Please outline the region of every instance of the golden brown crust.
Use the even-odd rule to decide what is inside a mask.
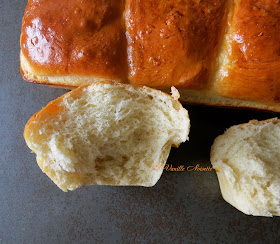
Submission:
[[[42,0],[36,1],[32,0],[28,2],[23,20],[21,39],[21,48],[24,55],[38,75],[65,75],[70,74],[100,76],[105,78],[122,80],[126,78],[126,53],[124,27],[122,19],[124,8],[124,2],[119,0],[105,0],[99,1],[87,0]]]
[[[280,4],[272,0],[240,0],[235,2],[233,14],[230,24],[229,30],[227,34],[228,38],[229,64],[225,69],[227,74],[218,81],[218,91],[221,95],[237,99],[262,102],[269,105],[279,104],[280,100],[280,41]]]
[[[73,89],[79,86],[86,85],[96,82],[109,80],[105,78],[104,78],[91,75],[91,76],[69,74],[63,75],[39,75],[36,73],[37,71],[28,61],[21,50],[20,57],[20,62],[21,66],[20,69],[24,79],[28,81],[33,83],[42,84],[58,88]],[[108,79],[110,80],[112,81],[112,79]]]
[[[125,5],[123,0],[82,1],[74,0],[29,0],[23,20],[21,40],[21,68],[23,76],[28,81],[69,89],[103,80],[111,80],[144,85],[161,89],[169,89],[172,85],[180,90],[182,102],[196,103],[209,105],[253,108],[280,112],[280,51],[280,6],[276,0],[241,0],[235,1],[217,0],[203,1],[185,0],[181,1],[171,0],[167,1],[151,0],[141,1],[127,0]]]
[[[211,67],[211,63],[215,56],[225,11],[225,5],[226,1],[217,0],[201,1],[186,0],[182,1],[172,1],[150,0],[144,1],[128,0],[126,8],[126,19],[128,46],[129,79],[134,83],[160,88],[169,87],[173,85],[178,88],[199,89],[206,88],[209,80],[209,74]]]

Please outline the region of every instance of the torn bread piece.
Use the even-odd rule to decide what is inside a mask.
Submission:
[[[167,94],[151,88],[110,82],[100,82],[87,86],[80,87],[51,102],[45,107],[30,118],[25,128],[24,137],[29,148],[36,153],[38,165],[54,182],[57,186],[64,191],[76,189],[84,185],[134,185],[150,187],[156,184],[160,177],[169,154],[171,146],[177,146],[188,139],[190,124],[187,110],[178,101],[178,93],[173,89],[174,98]]]
[[[222,194],[225,200],[239,210],[248,215],[261,216],[280,216],[280,124],[280,120],[276,118],[268,120],[262,121],[253,120],[248,123],[230,127],[223,135],[217,137],[212,147],[211,154],[211,162],[217,173]]]

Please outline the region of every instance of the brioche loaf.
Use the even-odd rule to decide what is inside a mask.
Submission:
[[[260,121],[253,120],[246,124],[237,125],[230,128],[222,135],[216,138],[211,151],[211,162],[217,173],[223,198],[229,203],[244,213],[249,215],[262,216],[280,216],[280,120],[275,118],[270,120]]]
[[[155,185],[162,173],[164,165],[169,154],[171,146],[176,146],[187,140],[190,126],[188,114],[178,100],[178,92],[174,87],[173,92],[174,98],[164,93],[154,89],[126,84],[116,84],[108,82],[99,82],[88,86],[80,87],[51,102],[45,107],[29,119],[24,131],[24,137],[29,148],[36,153],[38,165],[54,182],[62,191],[73,190],[84,185],[136,185],[149,187]]]
[[[182,101],[227,106],[246,107],[280,111],[280,41],[280,6],[277,0],[212,0],[204,1],[184,0],[180,1],[174,0],[167,1],[153,0],[138,1],[134,0],[104,0],[100,1],[88,0],[29,0],[23,20],[21,39],[21,70],[25,80],[61,87],[74,87],[108,79],[120,82],[130,82],[160,89],[169,89],[173,85],[180,90]]]

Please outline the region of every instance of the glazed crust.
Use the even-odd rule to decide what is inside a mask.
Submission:
[[[127,75],[126,54],[124,26],[122,19],[124,9],[124,5],[123,1],[117,0],[104,0],[100,1],[88,0],[84,0],[80,1],[76,0],[37,0],[39,1],[29,0],[23,20],[21,39],[21,50],[36,76],[44,76],[65,75],[72,74],[84,76],[102,77],[107,79],[120,80],[125,80]]]
[[[179,88],[184,89],[205,89],[208,87],[209,77],[211,71],[212,63],[216,56],[219,38],[222,32],[222,24],[224,21],[226,2],[225,0],[193,1],[195,0],[170,1],[152,0],[142,1],[128,0],[126,10],[126,18],[128,50],[129,80],[136,84],[140,83],[144,85],[155,87],[162,88],[174,85]]]
[[[72,88],[104,80],[110,80],[144,85],[161,89],[169,89],[173,85],[182,93],[181,101],[222,106],[244,107],[280,111],[280,24],[280,6],[276,0],[210,0],[206,1],[184,0],[180,1],[174,0],[163,1],[155,0],[138,1],[134,0],[103,0],[98,2],[91,0],[29,0],[23,20],[21,40],[21,70],[25,80],[58,87]]]
[[[222,64],[221,68],[227,72],[227,75],[219,77],[216,85],[218,93],[224,96],[239,99],[255,101],[271,104],[279,104],[280,98],[280,20],[280,6],[278,1],[270,0],[240,0],[235,3],[232,17],[230,20],[230,27],[226,35],[225,48],[228,50],[226,58],[229,61]]]

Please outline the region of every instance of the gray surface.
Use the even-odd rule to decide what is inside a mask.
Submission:
[[[95,186],[85,187],[69,193],[65,193],[58,189],[40,170],[35,161],[35,157],[26,146],[22,135],[25,124],[31,115],[37,111],[51,100],[60,96],[66,91],[28,83],[23,80],[19,71],[19,40],[22,16],[27,1],[17,0],[0,0],[0,76],[1,80],[0,97],[0,135],[1,139],[0,178],[0,243],[189,243],[279,243],[279,237],[280,217],[268,218],[246,216],[225,202],[221,196],[215,172],[165,172],[156,186],[152,188]],[[251,119],[262,119],[269,118],[279,115],[274,113],[255,112],[190,106],[185,106],[189,110],[192,124],[190,138],[190,142],[184,144],[178,149],[173,149],[168,162],[174,165],[194,165],[198,163],[205,166],[209,166],[209,150],[214,138],[231,125],[247,121]]]

